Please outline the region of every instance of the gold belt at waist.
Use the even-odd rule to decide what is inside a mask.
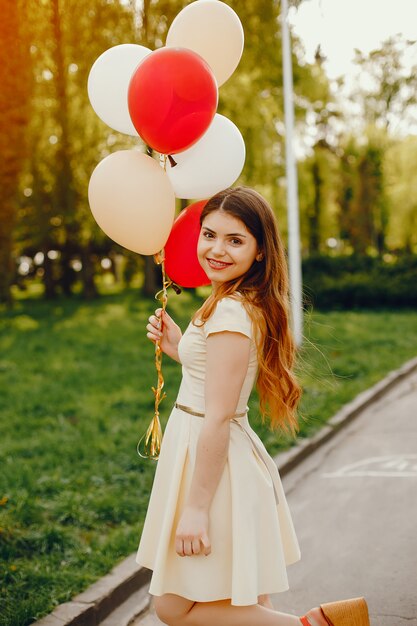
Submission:
[[[236,418],[246,416],[246,412],[242,413],[236,413],[230,421],[231,421],[238,425],[241,430],[247,435],[251,442],[254,451],[265,466],[271,478],[275,497],[276,504],[279,504],[278,489],[276,483],[276,479],[271,472],[269,468],[268,463],[265,457],[266,453],[265,449],[261,448],[253,436]],[[195,416],[204,418],[205,414],[194,410],[191,408],[180,404],[176,402],[174,406],[178,409]]]
[[[204,418],[206,414],[199,412],[198,412],[191,408],[180,404],[179,405],[176,401],[175,406],[175,408],[177,408],[185,412],[195,416]],[[243,417],[246,415],[246,411],[242,413],[237,413],[232,417]]]

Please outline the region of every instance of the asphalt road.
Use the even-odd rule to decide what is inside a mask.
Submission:
[[[301,561],[288,567],[290,590],[273,596],[275,609],[300,614],[319,603],[363,595],[368,603],[372,626],[417,626],[417,372],[391,389],[389,393],[369,407],[352,423],[292,471],[283,481],[287,495],[302,553]]]
[[[364,595],[368,603],[372,626],[417,626],[417,373],[416,371],[367,409],[347,427],[322,446],[287,475],[283,481],[301,549],[302,559],[288,568],[290,589],[271,598],[276,609],[299,615],[320,603]],[[155,626],[162,623],[151,612],[131,626]]]

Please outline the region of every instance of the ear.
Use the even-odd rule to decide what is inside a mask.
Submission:
[[[260,262],[260,260],[261,262],[264,256],[262,252],[259,252],[256,256],[256,261]]]

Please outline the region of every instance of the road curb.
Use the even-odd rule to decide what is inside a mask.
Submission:
[[[74,597],[71,601],[58,605],[53,612],[36,622],[34,626],[97,626],[134,593],[149,583],[152,573],[151,571],[138,565],[135,560],[136,553],[133,553],[113,568],[110,573],[101,578],[81,593]],[[138,607],[136,615],[146,611],[149,607],[150,597],[145,597]]]
[[[110,573],[103,577],[69,602],[60,605],[50,614],[35,623],[35,626],[97,626],[107,617],[128,599],[130,595],[148,584],[152,574],[151,570],[139,566],[135,561],[136,553],[133,553],[112,569]],[[417,368],[417,356],[390,373],[370,388],[356,396],[352,401],[345,405],[311,438],[302,439],[294,446],[288,450],[279,454],[274,458],[281,476],[285,476],[318,448],[334,436],[345,426],[349,424],[367,407],[378,399]],[[144,594],[143,600],[138,606],[137,617],[148,610],[151,598],[148,594]]]

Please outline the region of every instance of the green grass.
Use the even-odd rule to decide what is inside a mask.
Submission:
[[[155,308],[155,301],[142,299],[136,291],[108,295],[93,303],[86,303],[79,299],[61,299],[51,304],[35,298],[18,301],[13,311],[3,311],[0,320],[0,576],[0,626],[23,626],[51,611],[55,605],[68,600],[107,572],[119,561],[137,548],[156,464],[142,459],[136,453],[137,440],[145,431],[153,415],[153,395],[150,388],[156,381],[153,359],[153,346],[145,337],[147,317]],[[417,313],[413,311],[361,312],[306,313],[301,368],[304,393],[301,409],[303,416],[300,436],[311,434],[350,399],[417,354]],[[181,367],[165,358],[163,367],[168,397],[161,405],[161,422],[164,427],[180,381]],[[169,300],[169,311],[184,329],[201,298],[185,292],[178,297],[172,293]],[[272,454],[291,444],[261,424],[256,414],[257,401],[255,396],[251,401],[251,421]]]

